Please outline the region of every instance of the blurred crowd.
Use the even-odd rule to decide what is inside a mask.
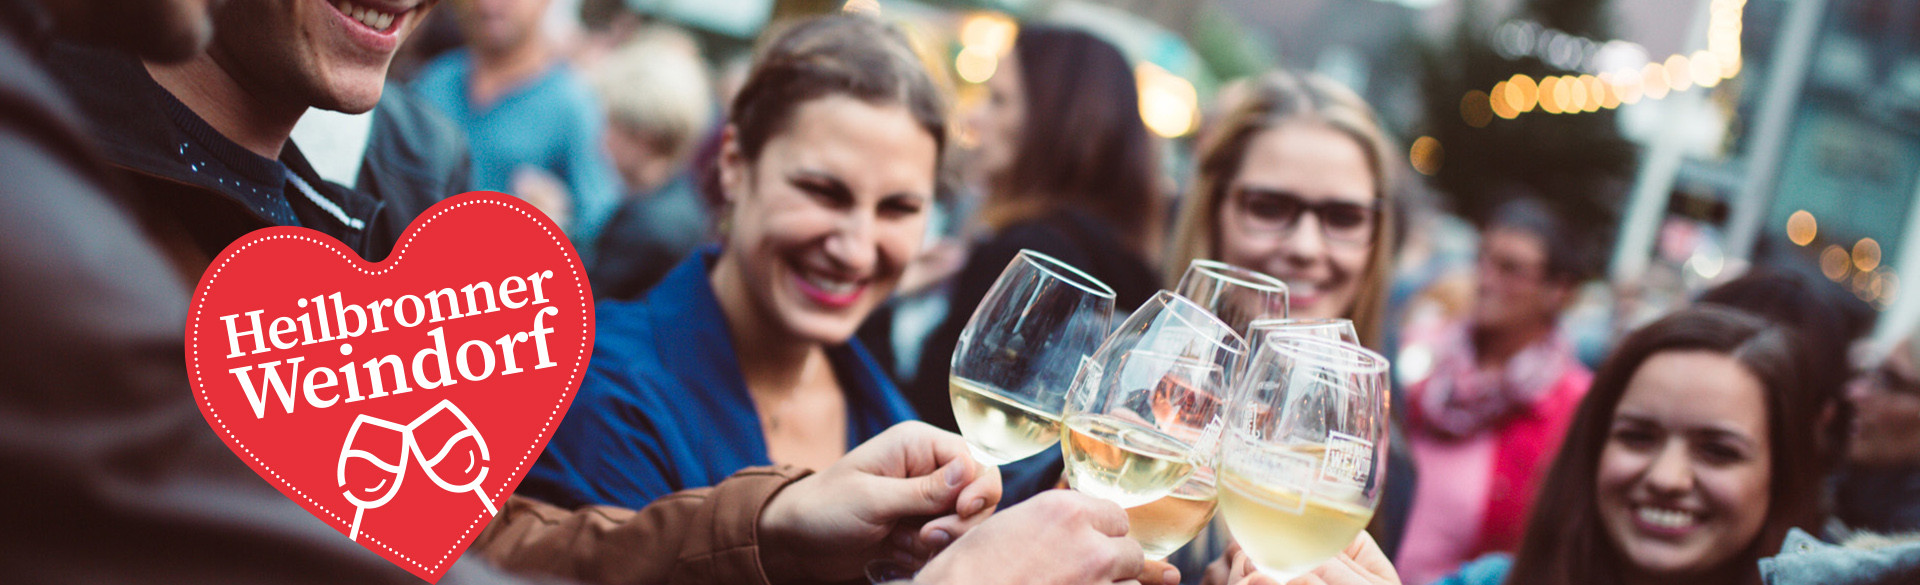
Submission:
[[[301,225],[332,235],[371,260],[383,259],[411,220],[438,200],[470,190],[500,191],[529,201],[564,229],[587,265],[597,305],[595,355],[569,414],[509,504],[447,578],[451,583],[562,579],[601,583],[857,582],[875,559],[900,557],[926,583],[1239,582],[1258,578],[1218,523],[1166,562],[1143,562],[1118,507],[1061,491],[1058,452],[997,468],[973,464],[955,434],[949,361],[974,308],[1020,250],[1042,251],[1113,287],[1116,307],[1136,307],[1202,258],[1264,272],[1287,283],[1292,317],[1350,319],[1363,345],[1395,359],[1388,493],[1362,540],[1306,578],[1325,583],[1920,583],[1920,406],[1920,341],[1865,345],[1869,307],[1838,289],[1793,271],[1757,268],[1655,318],[1570,319],[1593,277],[1587,251],[1542,191],[1515,188],[1477,225],[1444,213],[1412,188],[1402,152],[1360,95],[1320,75],[1275,70],[1231,83],[1199,125],[1188,167],[1169,172],[1166,146],[1143,124],[1135,69],[1113,43],[1075,27],[1024,22],[978,98],[956,106],[953,76],[925,44],[872,16],[833,14],[776,20],[748,54],[722,59],[703,37],[610,2],[587,1],[584,29],[552,0],[121,0],[0,0],[0,169],[4,331],[42,331],[48,340],[9,340],[0,367],[12,387],[0,401],[0,493],[30,504],[0,555],[0,571],[30,582],[404,582],[412,578],[345,540],[253,476],[207,428],[187,393],[178,337],[191,285],[228,242],[262,226]]]

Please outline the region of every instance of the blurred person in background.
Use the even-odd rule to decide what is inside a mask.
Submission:
[[[1231,109],[1210,130],[1198,153],[1193,188],[1181,204],[1166,268],[1169,280],[1177,279],[1192,259],[1214,259],[1275,276],[1288,283],[1292,318],[1346,318],[1353,321],[1364,345],[1377,348],[1391,264],[1395,151],[1370,106],[1349,89],[1323,77],[1271,72],[1245,82]],[[1389,555],[1397,548],[1410,490],[1414,474],[1404,448],[1390,447],[1389,492],[1371,530]],[[1218,521],[1173,557],[1187,574],[1197,574],[1199,566],[1223,557],[1229,535]],[[1214,561],[1208,582],[1224,583],[1226,564]]]
[[[1759,584],[1759,559],[1780,550],[1790,530],[1817,528],[1825,464],[1820,459],[1818,422],[1806,415],[1818,403],[1790,329],[1740,311],[1703,305],[1682,310],[1630,334],[1601,367],[1544,482],[1518,555],[1494,554],[1464,566],[1441,585],[1622,585],[1636,583]]]
[[[1418,467],[1443,472],[1423,474],[1417,483],[1405,544],[1396,560],[1411,582],[1422,583],[1454,571],[1460,564],[1488,552],[1516,550],[1541,476],[1593,378],[1559,330],[1559,316],[1572,300],[1581,272],[1579,255],[1566,230],[1549,209],[1534,199],[1520,198],[1498,206],[1482,237],[1476,272],[1476,294],[1466,319],[1443,330],[1434,345],[1437,354],[1431,374],[1408,388],[1410,444]]]
[[[907,394],[922,419],[947,430],[957,430],[949,394],[949,371],[959,334],[998,276],[1022,249],[1033,249],[1084,270],[1116,290],[1115,311],[1125,316],[1159,289],[1159,280],[1145,260],[1157,244],[1160,200],[1152,142],[1139,112],[1137,89],[1132,68],[1117,47],[1085,31],[1045,25],[1023,25],[1011,50],[986,82],[989,94],[985,104],[965,119],[979,140],[973,171],[985,180],[986,195],[973,220],[986,235],[970,244],[963,265],[953,279],[945,321],[927,338]],[[1041,483],[1050,487],[1057,476],[1057,471]],[[1009,488],[1014,495],[1032,492]]]
[[[1867,361],[1869,365],[1847,385],[1847,397],[1853,408],[1855,417],[1848,429],[1852,433],[1844,463],[1835,480],[1834,516],[1846,531],[1863,530],[1884,533],[1920,532],[1920,341],[1910,334],[1889,351],[1881,349]]]
[[[714,120],[714,100],[707,68],[693,39],[685,33],[659,24],[638,31],[629,41],[598,62],[590,76],[608,110],[607,148],[628,192],[602,232],[589,272],[596,299],[633,299],[654,285],[674,266],[711,238],[711,214],[695,186],[689,161]]]
[[[1713,288],[1701,295],[1699,302],[1740,309],[1794,328],[1805,343],[1798,345],[1811,361],[1810,381],[1820,399],[1820,408],[1816,411],[1822,431],[1822,449],[1827,460],[1837,461],[1846,457],[1851,431],[1849,421],[1854,420],[1853,402],[1848,399],[1848,383],[1854,371],[1850,353],[1856,339],[1863,334],[1871,314],[1860,315],[1855,311],[1871,311],[1869,306],[1827,282],[1797,273],[1755,270]]]
[[[419,74],[412,86],[417,93],[466,128],[472,156],[472,189],[511,193],[536,205],[566,231],[578,251],[591,263],[592,245],[619,200],[620,184],[604,149],[605,113],[586,80],[568,64],[555,43],[542,32],[551,0],[467,0],[454,5],[469,45],[434,59]]]

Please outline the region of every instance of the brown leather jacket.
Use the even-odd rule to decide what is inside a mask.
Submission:
[[[640,510],[595,506],[571,511],[524,497],[512,497],[494,521],[476,539],[470,550],[512,572],[559,577],[595,584],[770,584],[761,564],[756,523],[763,507],[779,490],[811,472],[792,466],[746,468],[713,487],[681,491],[659,499]]]

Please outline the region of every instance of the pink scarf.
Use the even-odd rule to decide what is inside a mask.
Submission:
[[[1476,367],[1477,357],[1466,326],[1463,322],[1450,327],[1435,347],[1452,349],[1439,359],[1426,383],[1413,398],[1414,425],[1426,428],[1443,438],[1467,437],[1498,425],[1511,415],[1530,408],[1545,396],[1559,378],[1575,364],[1572,347],[1557,330],[1517,353],[1500,368],[1483,370]]]

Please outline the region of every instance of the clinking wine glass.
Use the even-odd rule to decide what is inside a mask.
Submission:
[[[1059,442],[1059,417],[1074,379],[1111,329],[1114,293],[1110,287],[1069,264],[1031,250],[1022,250],[1002,273],[962,330],[951,363],[950,396],[958,425],[977,461],[997,465],[1025,459]]]
[[[1388,437],[1388,361],[1378,354],[1349,343],[1299,335],[1269,334],[1235,394],[1220,447],[1218,480],[1220,513],[1259,571],[1286,582],[1343,550],[1371,519],[1385,483]]]
[[[1249,337],[1248,326],[1256,321],[1289,317],[1288,290],[1283,281],[1267,274],[1214,260],[1196,259],[1191,262],[1173,290],[1212,312],[1245,338]]]
[[[478,498],[490,515],[498,513],[481,486],[489,472],[489,455],[486,443],[469,418],[449,400],[443,400],[409,427],[412,433],[414,453],[429,479],[442,489],[451,493],[471,492]]]
[[[1245,342],[1228,325],[1194,302],[1170,291],[1161,291],[1125,321],[1101,348],[1075,387],[1062,419],[1068,435],[1062,444],[1067,479],[1072,488],[1129,508],[1155,503],[1173,492],[1195,474],[1211,475],[1211,445],[1219,433],[1228,377],[1245,350]],[[1185,524],[1204,524],[1204,517],[1188,522],[1190,514],[1179,514],[1181,527],[1137,533],[1183,533]],[[1206,511],[1190,505],[1183,508],[1204,515]]]
[[[1285,335],[1301,335],[1345,342],[1355,345],[1361,345],[1356,330],[1351,320],[1342,318],[1279,318],[1255,320],[1249,324],[1247,335],[1250,347],[1249,355],[1258,355],[1259,349],[1269,334],[1278,333]]]
[[[412,444],[412,436],[407,427],[363,414],[355,418],[343,444],[336,470],[337,480],[343,495],[356,509],[350,528],[349,538],[356,541],[364,512],[368,509],[382,507],[394,498],[403,482],[405,469]]]

